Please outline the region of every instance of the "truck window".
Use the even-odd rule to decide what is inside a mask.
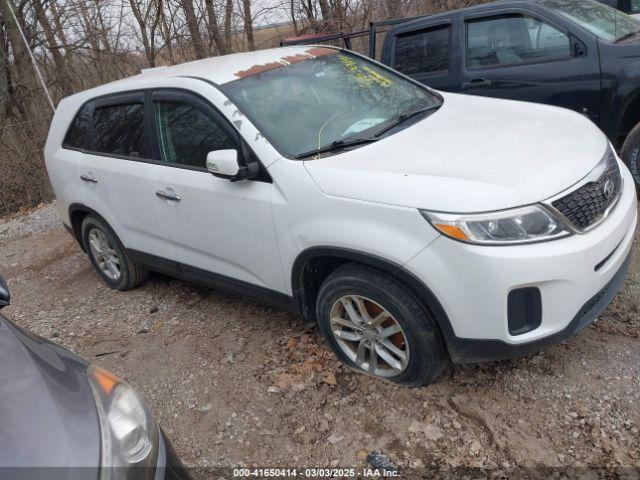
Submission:
[[[396,45],[395,64],[394,68],[403,73],[409,75],[423,73],[445,71],[449,70],[450,26],[444,25],[437,27],[410,33],[404,34],[398,37]]]
[[[101,153],[135,157],[145,157],[144,126],[143,117],[144,105],[140,103],[133,103],[101,107],[95,109],[94,116],[94,150]]]
[[[548,62],[571,57],[570,39],[567,34],[540,20],[519,14],[510,14],[479,19],[467,22],[467,67],[471,69]]]

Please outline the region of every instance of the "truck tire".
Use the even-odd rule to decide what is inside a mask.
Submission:
[[[138,286],[148,279],[148,271],[130,259],[116,234],[104,221],[93,215],[89,215],[84,219],[81,229],[81,237],[87,253],[95,269],[102,278],[111,288],[123,291],[129,290]]]
[[[632,129],[632,131],[628,134],[621,151],[621,157],[623,161],[629,169],[635,181],[637,190],[640,190],[640,123]]]
[[[432,318],[415,296],[401,284],[391,277],[374,269],[356,264],[348,264],[339,268],[325,280],[319,291],[316,306],[319,325],[327,341],[338,358],[355,370],[408,387],[419,387],[433,382],[442,372],[448,361],[445,345]]]

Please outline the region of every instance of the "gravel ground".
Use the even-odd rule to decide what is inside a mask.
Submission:
[[[15,322],[61,344],[117,373],[141,392],[184,461],[189,467],[364,467],[368,453],[378,449],[413,479],[432,471],[451,478],[515,478],[517,471],[527,478],[546,478],[549,468],[566,476],[586,476],[588,468],[604,469],[599,478],[640,478],[640,296],[640,265],[636,254],[629,279],[614,302],[595,324],[568,341],[522,359],[478,365],[451,366],[434,385],[420,389],[404,389],[354,373],[338,364],[316,330],[305,331],[302,318],[229,295],[158,275],[139,288],[125,293],[110,290],[99,278],[74,240],[62,229],[51,204],[28,215],[0,224],[0,270],[12,289],[13,305],[2,312]],[[195,469],[204,478],[218,476]]]
[[[60,221],[55,208],[55,201],[42,207],[34,211],[28,215],[10,218],[0,219],[0,245],[5,242],[14,239],[22,237],[38,232],[49,230],[60,226]]]

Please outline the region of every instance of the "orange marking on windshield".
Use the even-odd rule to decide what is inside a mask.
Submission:
[[[306,53],[307,53],[314,56],[315,57],[319,57],[335,55],[339,53],[339,50],[327,48],[319,47],[314,47],[307,50],[306,49]]]
[[[297,63],[308,60],[311,58],[307,55],[301,54],[296,54],[294,55],[293,55],[282,57],[282,61],[283,60],[291,64]]]
[[[244,78],[262,73],[278,69],[284,67],[284,64],[277,62],[270,62],[272,63],[254,65],[248,69],[239,71],[233,74],[238,77]]]
[[[290,64],[298,63],[309,60],[313,58],[335,55],[340,52],[337,50],[320,47],[314,47],[305,51],[305,53],[300,53],[281,57],[281,60]],[[244,78],[275,70],[287,66],[279,61],[275,61],[264,64],[256,64],[245,70],[241,70],[233,74],[240,78]]]

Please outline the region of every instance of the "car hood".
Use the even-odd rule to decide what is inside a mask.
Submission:
[[[79,470],[69,471],[67,477],[97,478],[100,458],[100,432],[95,403],[84,370],[86,362],[74,354],[18,328],[0,315],[0,467],[9,472],[5,467],[21,467],[18,471],[31,478],[39,478],[49,470],[38,467],[85,467]],[[32,467],[32,471],[27,475],[22,467]]]
[[[372,144],[332,156],[305,162],[305,167],[325,194],[381,203],[440,211],[465,213],[496,210],[536,203],[551,197],[576,183],[588,174],[602,158],[608,145],[606,136],[588,119],[572,111],[538,104],[442,93],[444,104],[438,111],[411,126]]]

